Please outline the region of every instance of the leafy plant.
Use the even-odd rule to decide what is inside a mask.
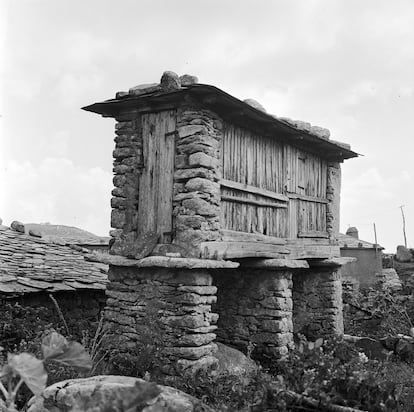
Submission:
[[[69,341],[57,332],[53,331],[43,338],[41,347],[43,359],[39,359],[30,353],[25,352],[18,354],[13,354],[9,353],[7,357],[7,363],[2,366],[0,374],[0,389],[3,399],[0,398],[0,407],[6,411],[17,411],[16,404],[16,398],[19,391],[24,383],[35,396],[39,396],[46,387],[47,379],[47,373],[45,369],[45,363],[50,362],[55,362],[64,365],[70,366],[82,371],[89,370],[92,366],[92,361],[89,355],[80,343]]]

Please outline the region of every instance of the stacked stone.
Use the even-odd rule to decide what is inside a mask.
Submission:
[[[176,169],[174,176],[174,221],[176,236],[174,242],[186,250],[187,256],[200,257],[200,243],[204,241],[214,241],[220,239],[219,227],[220,205],[220,187],[219,182],[221,177],[220,156],[220,144],[223,126],[222,122],[213,112],[200,108],[194,103],[180,109],[178,115],[175,165]]]
[[[292,299],[292,275],[290,271],[282,271],[259,269],[239,269],[234,271],[220,272],[215,279],[215,283],[218,287],[218,300],[214,310],[220,314],[218,334],[219,340],[232,346],[236,346],[241,350],[246,352],[253,343],[254,350],[252,354],[255,358],[272,357],[279,358],[287,354],[289,349],[293,346]]]
[[[339,215],[340,193],[341,171],[340,164],[336,162],[328,162],[327,179],[327,187],[326,196],[328,201],[326,215],[326,223],[327,231],[329,238],[331,242],[336,244],[339,231]]]
[[[293,278],[293,308],[294,330],[296,332],[304,333],[310,339],[316,339],[320,337],[324,337],[343,334],[343,310],[341,277],[339,268],[321,269],[311,269],[306,275],[302,274],[295,274]]]
[[[146,343],[142,341],[149,338],[152,343],[157,341],[160,346],[159,356],[156,360],[157,365],[164,374],[177,374],[189,369],[207,368],[217,364],[217,359],[213,356],[218,347],[213,342],[216,337],[215,332],[218,315],[211,312],[211,305],[216,302],[217,287],[212,286],[212,276],[204,269],[197,270],[162,268],[131,268],[111,266],[109,273],[110,282],[107,292],[107,306],[105,312],[105,317],[109,330],[113,329],[117,335],[116,346],[126,351]]]
[[[111,208],[112,206],[111,221],[111,227],[115,229],[110,232],[112,239],[110,253],[127,256],[131,253],[128,249],[134,244],[136,233],[138,217],[137,215],[139,187],[139,170],[142,166],[142,145],[141,122],[140,118],[137,114],[127,113],[117,118],[115,143],[113,170],[114,174],[113,183],[115,187],[112,191]]]

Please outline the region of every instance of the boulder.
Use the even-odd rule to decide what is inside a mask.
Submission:
[[[358,339],[355,343],[356,348],[364,352],[366,356],[370,359],[385,360],[388,358],[390,352],[388,351],[380,341],[366,337]]]
[[[396,260],[403,263],[408,262],[409,262],[413,259],[413,255],[411,253],[409,249],[402,245],[398,245],[400,246],[397,246]]]
[[[179,78],[177,74],[171,71],[165,71],[162,76],[160,81],[161,87],[161,88],[164,92],[168,92],[176,90],[179,90],[181,87],[181,83]]]
[[[217,350],[214,355],[218,360],[218,366],[216,372],[218,374],[225,374],[249,377],[257,371],[259,367],[253,360],[249,358],[240,351],[224,344],[216,341],[217,346]]]
[[[212,412],[212,410],[196,398],[172,387],[155,384],[138,378],[122,376],[104,375],[87,378],[72,379],[56,383],[45,389],[41,397],[33,398],[29,401],[28,412],[89,411],[108,410],[108,405],[112,411],[138,410],[144,412],[157,412],[161,411],[178,412],[186,412],[201,411]]]
[[[144,84],[138,85],[129,89],[129,93],[127,94],[134,95],[139,95],[148,93],[152,93],[160,90],[161,88],[160,84],[154,83],[147,83],[149,84]],[[117,98],[120,98],[125,96],[124,94],[120,94],[123,92],[117,94]]]
[[[182,87],[193,85],[191,84],[196,84],[198,83],[198,79],[196,76],[187,74],[185,74],[179,77],[180,82]]]
[[[25,227],[23,223],[19,221],[13,221],[11,224],[11,228],[16,231],[21,233],[25,233]]]
[[[318,126],[311,126],[310,131],[310,133],[318,137],[323,139],[328,140],[330,136],[330,132],[328,129]]]
[[[29,235],[34,237],[41,238],[42,236],[41,232],[38,230],[34,229],[30,229],[29,231]]]
[[[247,99],[245,99],[244,102],[245,103],[258,110],[262,112],[266,113],[266,109],[257,101],[253,99],[249,98]]]
[[[387,289],[393,291],[401,290],[402,288],[402,283],[396,271],[392,268],[387,268],[389,269],[382,269],[381,273],[377,274],[377,278],[382,288],[383,289]]]

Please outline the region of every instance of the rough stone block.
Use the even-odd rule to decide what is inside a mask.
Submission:
[[[178,133],[180,138],[183,139],[183,138],[197,134],[208,134],[208,131],[206,127],[201,125],[185,125],[178,128]]]
[[[220,212],[219,207],[215,206],[204,200],[200,198],[195,198],[191,199],[186,199],[182,202],[182,206],[194,212],[194,214],[204,216],[218,216]]]
[[[124,227],[126,220],[126,216],[124,212],[119,210],[120,209],[113,209],[111,212],[111,226],[112,228],[121,229]]]
[[[219,160],[216,158],[208,155],[202,152],[195,152],[197,153],[192,153],[189,157],[189,165],[192,166],[198,166],[205,167],[211,169],[216,169],[219,165]]]
[[[197,192],[197,191],[216,195],[214,194],[220,193],[220,185],[216,182],[214,182],[209,179],[202,178],[198,177],[188,180],[186,184],[185,183],[185,188],[190,192]]]

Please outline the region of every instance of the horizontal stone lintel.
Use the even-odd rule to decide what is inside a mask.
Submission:
[[[283,259],[275,258],[273,259],[248,259],[240,265],[241,267],[254,268],[259,268],[280,269],[308,269],[310,264],[305,260]]]
[[[315,260],[309,259],[308,262],[310,267],[339,267],[349,263],[355,262],[358,258],[350,257],[335,257],[337,258],[319,259],[313,259]]]
[[[123,256],[115,255],[109,255],[87,254],[86,259],[90,261],[100,262],[114,266],[133,267],[141,268],[148,267],[180,268],[185,269],[229,269],[238,268],[240,263],[231,261],[190,258],[178,258],[159,256],[151,256],[139,260],[127,258]]]

